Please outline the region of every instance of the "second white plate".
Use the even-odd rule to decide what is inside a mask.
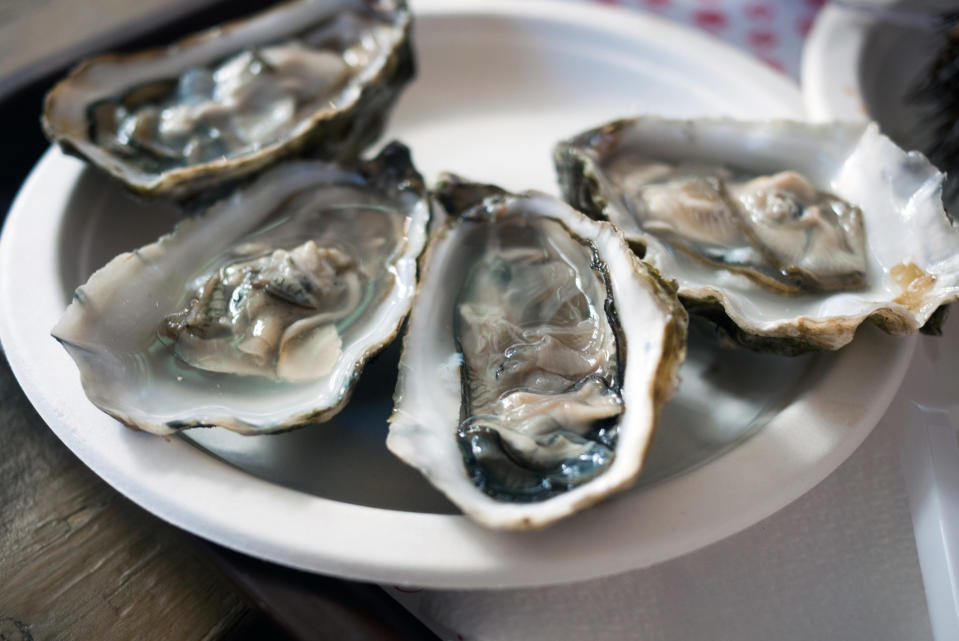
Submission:
[[[803,494],[843,461],[874,426],[900,383],[914,341],[892,339],[868,328],[848,347],[835,354],[789,359],[714,350],[693,337],[680,391],[666,412],[639,486],[543,532],[510,534],[486,531],[462,517],[420,477],[394,460],[382,445],[395,375],[395,348],[369,366],[350,408],[329,424],[273,437],[244,438],[217,430],[194,431],[181,438],[164,439],[129,431],[95,409],[83,395],[74,363],[48,334],[78,284],[115,254],[150,241],[173,225],[174,211],[131,201],[119,188],[54,149],[36,167],[11,210],[0,243],[0,334],[11,366],[34,405],[60,438],[88,465],[121,492],[160,517],[211,540],[258,557],[309,570],[374,581],[442,587],[483,587],[532,585],[584,579],[637,568],[678,556],[746,528]],[[644,15],[585,4],[470,0],[454,3],[415,1],[419,76],[402,99],[388,132],[411,145],[417,164],[430,181],[443,169],[515,189],[537,188],[556,193],[550,153],[555,141],[609,119],[645,112],[682,116],[727,114],[745,117],[802,117],[798,90],[784,78],[708,37]]]
[[[803,96],[809,116],[814,119],[873,120],[878,121],[884,132],[905,148],[923,148],[929,141],[920,124],[929,114],[909,98],[945,40],[937,25],[937,14],[956,8],[954,0],[925,0],[921,2],[903,2],[899,0],[875,0],[851,7],[836,3],[827,5],[818,15],[803,52],[802,71]]]

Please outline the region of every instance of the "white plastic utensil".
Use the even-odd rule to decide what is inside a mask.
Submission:
[[[945,337],[939,339],[927,338],[919,345],[908,376],[909,399],[905,415],[907,421],[901,444],[901,465],[913,522],[919,560],[934,637],[938,641],[953,641],[959,638],[959,435],[957,421],[959,414],[959,383],[955,376],[959,354],[959,319],[954,316],[945,329]]]

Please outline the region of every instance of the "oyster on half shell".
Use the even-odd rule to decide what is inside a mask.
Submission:
[[[609,224],[593,221],[551,197],[532,193],[513,195],[492,187],[449,178],[438,188],[438,199],[452,216],[435,232],[424,259],[421,283],[405,337],[387,447],[415,467],[474,520],[493,528],[526,529],[544,526],[629,485],[638,474],[660,410],[678,382],[678,368],[685,355],[686,315],[672,291],[630,251],[622,236]]]
[[[394,338],[410,307],[416,286],[417,260],[425,245],[430,208],[425,188],[404,146],[393,142],[377,158],[351,170],[318,161],[297,161],[280,165],[199,215],[184,221],[157,242],[116,257],[81,286],[53,332],[77,363],[85,392],[94,404],[130,427],[162,434],[188,427],[220,426],[243,433],[271,432],[327,420],[345,404],[366,360]]]
[[[125,183],[133,191],[150,196],[187,197],[200,190],[256,172],[283,157],[305,151],[324,159],[353,159],[381,133],[389,109],[402,87],[414,74],[410,34],[410,14],[404,0],[299,0],[274,7],[254,16],[192,36],[166,48],[125,55],[104,55],[83,62],[47,94],[42,121],[47,137]]]
[[[754,349],[787,353],[839,348],[851,341],[857,327],[868,318],[892,334],[912,334],[937,317],[938,309],[959,297],[959,231],[945,213],[941,200],[942,176],[921,154],[901,150],[872,124],[813,124],[787,121],[747,122],[724,119],[674,120],[651,116],[612,122],[559,143],[553,155],[566,200],[592,216],[610,220],[621,229],[644,259],[678,283],[678,294],[690,312],[709,320],[725,338]]]

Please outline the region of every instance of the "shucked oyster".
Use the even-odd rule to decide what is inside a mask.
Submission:
[[[673,391],[685,349],[686,316],[673,293],[631,253],[622,237],[610,225],[592,221],[547,195],[511,195],[491,187],[451,181],[439,188],[439,198],[454,216],[436,233],[424,260],[422,281],[405,339],[388,447],[403,460],[413,465],[475,520],[489,527],[523,529],[543,526],[630,484],[639,471],[661,407]]]
[[[719,268],[743,275],[766,289],[788,294],[859,289],[865,285],[866,253],[861,210],[835,196],[818,190],[796,171],[783,171],[767,176],[739,175],[723,165],[665,162],[623,154],[614,157],[606,167],[610,179],[622,187],[630,216],[613,219],[621,228],[644,231],[666,241],[671,247]]]
[[[324,158],[353,158],[380,134],[387,112],[402,86],[413,76],[413,63],[409,40],[410,14],[403,0],[297,0],[271,9],[254,17],[199,34],[164,49],[129,55],[105,55],[83,63],[47,95],[43,123],[47,136],[126,183],[131,189],[146,195],[187,196],[199,190],[261,169],[278,159],[308,148]]]
[[[945,214],[940,197],[942,177],[921,155],[901,151],[873,125],[820,125],[786,122],[747,123],[725,119],[679,120],[644,117],[615,122],[578,135],[556,146],[555,161],[566,200],[588,213],[614,222],[655,268],[679,283],[679,295],[689,310],[710,319],[727,337],[752,348],[789,353],[818,349],[837,349],[850,341],[858,325],[869,318],[893,334],[915,333],[929,321],[938,308],[959,296],[959,234]]]
[[[53,332],[78,364],[85,392],[96,405],[129,426],[161,434],[187,427],[218,425],[247,434],[274,431],[328,419],[344,405],[366,360],[393,339],[409,309],[415,289],[417,259],[425,244],[429,210],[424,184],[412,166],[407,148],[395,143],[354,172],[321,162],[293,162],[279,166],[198,216],[185,221],[155,243],[115,258],[81,287]]]

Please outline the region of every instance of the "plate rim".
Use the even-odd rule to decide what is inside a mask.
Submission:
[[[827,377],[866,386],[879,403],[849,414],[849,402],[839,392],[811,396],[822,419],[836,422],[826,427],[844,436],[824,452],[816,449],[828,434],[805,434],[804,444],[819,455],[814,466],[789,467],[766,462],[762,479],[775,479],[776,491],[766,491],[750,478],[727,473],[724,484],[692,502],[675,500],[690,495],[718,464],[733,470],[779,439],[790,439],[789,426],[809,418],[809,408],[794,403],[755,436],[710,462],[625,500],[613,499],[590,509],[597,519],[574,518],[537,533],[512,533],[485,531],[462,516],[403,512],[341,503],[276,485],[208,456],[182,439],[155,437],[111,424],[106,440],[83,422],[114,423],[89,404],[76,408],[51,395],[51,380],[79,388],[79,375],[65,351],[49,336],[37,352],[25,337],[31,336],[30,315],[12,312],[29,292],[10,278],[12,264],[31,246],[52,244],[35,221],[64,203],[84,167],[51,147],[34,168],[11,207],[0,238],[0,334],[11,369],[37,411],[60,439],[93,471],[128,498],[167,522],[238,551],[290,567],[362,580],[440,588],[481,588],[536,586],[594,578],[648,566],[694,551],[760,522],[817,485],[857,448],[881,417],[898,388],[915,346],[915,338],[890,340],[869,329],[834,360]],[[735,62],[771,88],[800,98],[793,83],[741,52],[694,30],[634,10],[545,0],[464,0],[448,7],[442,0],[413,1],[416,13],[462,15],[480,12],[526,19],[560,21],[623,32],[654,27],[658,38],[676,47],[692,43],[703,59]],[[865,383],[851,364],[879,353],[892,353],[879,387]],[[284,515],[283,524],[309,526],[293,531],[276,527],[270,518],[249,519],[250,501],[270,504],[272,512]],[[637,547],[634,535],[652,527],[659,535]],[[357,544],[357,523],[374,536],[363,545]],[[50,176],[66,181],[63,194],[49,188]],[[605,544],[584,550],[583,541],[601,537]],[[733,503],[735,515],[722,512]]]
[[[803,101],[810,120],[824,121],[834,119],[861,121],[871,120],[862,98],[859,71],[861,55],[871,31],[881,20],[873,12],[850,10],[829,2],[817,15],[802,51],[800,74]]]

